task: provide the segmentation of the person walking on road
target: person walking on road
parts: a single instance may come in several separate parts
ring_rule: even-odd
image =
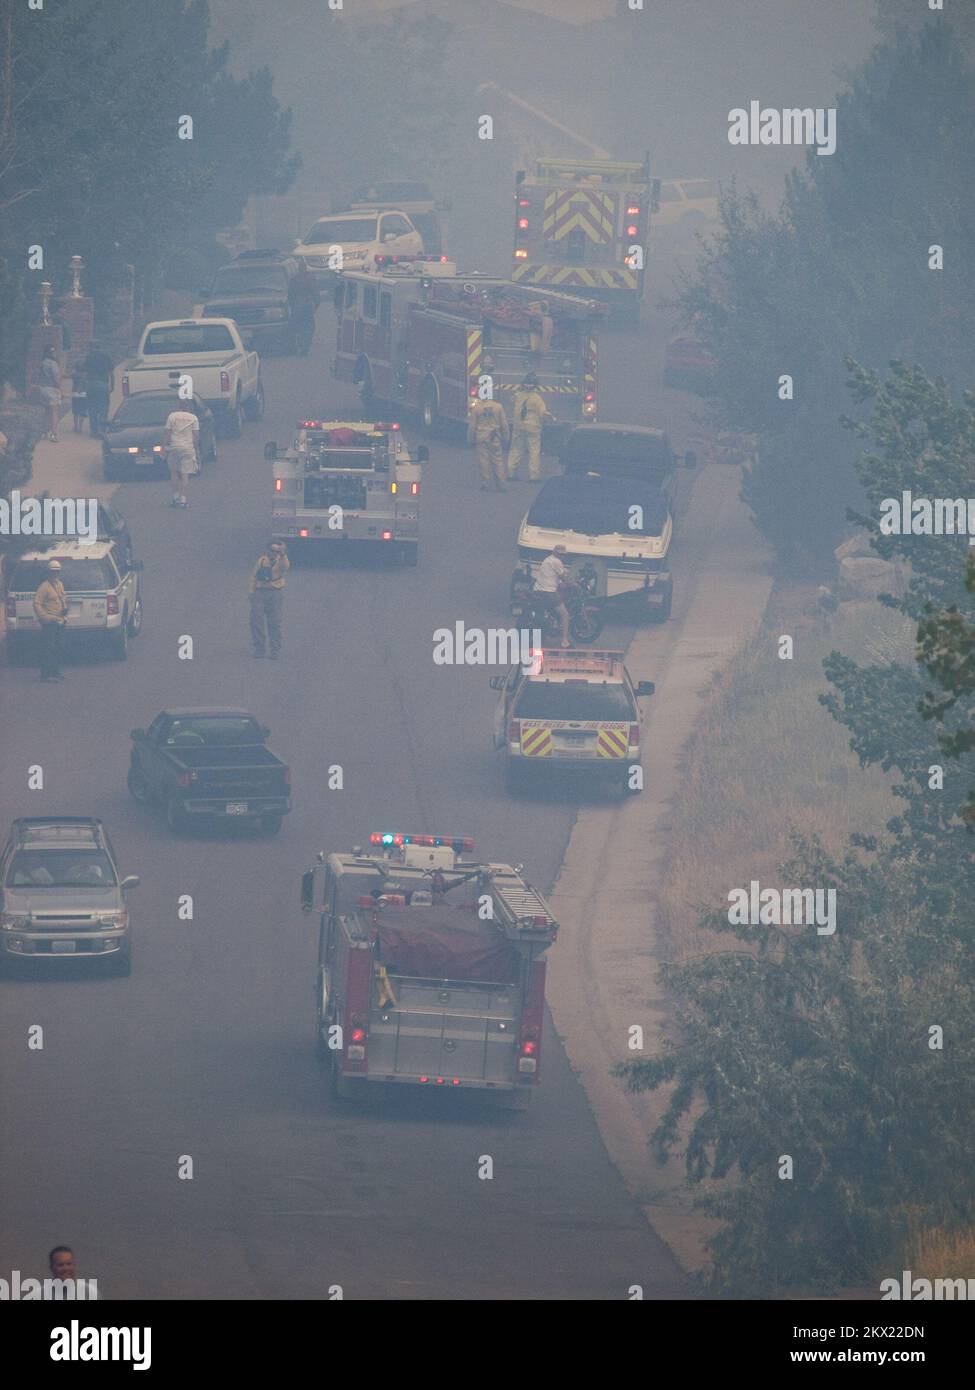
[[[175,479],[175,491],[170,505],[184,509],[188,506],[187,491],[187,479],[200,471],[199,460],[199,422],[196,415],[187,410],[177,410],[170,413],[165,424],[163,444],[171,474]]]
[[[477,399],[472,403],[469,414],[467,439],[468,445],[474,445],[481,477],[481,491],[489,490],[492,484],[499,491],[506,491],[504,455],[503,450],[509,439],[508,423],[502,406],[497,401]]]
[[[79,362],[75,366],[72,373],[72,391],[71,402],[74,432],[83,432],[83,424],[87,416],[87,402],[86,381],[83,364]]]
[[[261,659],[267,654],[272,659],[278,659],[282,638],[283,595],[290,564],[283,541],[271,540],[254,567],[249,588],[250,600],[250,630],[254,656]]]
[[[90,434],[94,437],[102,434],[107,416],[113,378],[113,363],[111,357],[97,341],[91,341],[83,366],[86,382],[88,414]]]
[[[34,595],[33,608],[40,627],[40,679],[45,682],[60,681],[64,679],[60,666],[62,638],[69,606],[60,576],[62,567],[57,558],[48,562],[48,575],[41,583]]]
[[[534,372],[529,372],[516,389],[514,397],[511,444],[508,460],[508,475],[510,480],[515,477],[523,460],[527,461],[528,481],[541,482],[541,444],[543,424],[550,416],[543,398],[538,389],[538,378]]]
[[[53,347],[48,347],[44,351],[39,374],[39,388],[47,411],[47,438],[53,442],[58,442],[58,427],[63,406],[61,375],[56,353]]]

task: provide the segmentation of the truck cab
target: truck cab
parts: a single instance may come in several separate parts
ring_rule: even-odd
[[[473,1089],[497,1096],[503,1103],[522,1109],[539,1081],[546,953],[559,929],[543,899],[511,865],[461,862],[474,841],[459,837],[373,832],[368,845],[343,853],[323,853],[302,879],[302,906],[307,913],[317,913],[319,939],[316,990],[318,1052],[329,1064],[331,1094],[343,1098],[361,1095],[371,1083],[403,1084],[448,1090]]]

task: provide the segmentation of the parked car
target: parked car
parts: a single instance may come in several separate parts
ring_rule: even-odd
[[[103,463],[105,477],[112,480],[153,476],[170,476],[163,442],[166,418],[176,409],[196,414],[199,422],[200,438],[200,464],[215,463],[217,458],[216,424],[212,411],[198,395],[182,402],[172,391],[146,391],[123,399],[106,425],[103,440]]]
[[[680,336],[670,340],[666,346],[663,376],[664,384],[701,394],[705,393],[712,385],[717,366],[716,360],[698,340],[689,336]]]
[[[66,958],[104,960],[113,973],[128,975],[131,969],[131,938],[125,893],[140,882],[137,876],[122,877],[109,836],[99,819],[76,816],[25,817],[14,821],[0,858],[0,958],[6,964],[16,959],[43,962]]]
[[[285,353],[296,351],[295,330],[292,322],[293,286],[300,273],[298,260],[272,249],[243,251],[236,259],[218,270],[210,287],[202,291],[204,300],[200,313],[201,317],[229,318],[235,321],[246,345],[257,347],[264,353],[272,349]]]
[[[128,641],[141,633],[143,614],[141,583],[142,562],[131,560],[131,549],[122,541],[97,541],[90,545],[71,540],[47,548],[28,551],[13,564],[8,582],[5,611],[7,658],[13,665],[22,662],[39,637],[39,625],[33,610],[34,594],[48,574],[48,561],[58,559],[62,567],[60,576],[69,604],[65,635],[68,642],[87,635],[102,639],[113,657],[122,661],[128,656]]]
[[[281,827],[283,815],[290,811],[290,769],[265,746],[270,731],[243,708],[187,707],[162,711],[146,729],[134,729],[131,734],[133,745],[127,784],[130,793],[139,804],[164,806],[168,826],[175,834],[207,819],[257,819],[266,834],[275,834]]]
[[[696,230],[717,221],[719,213],[719,187],[717,181],[711,179],[689,178],[680,178],[661,181],[658,204],[654,209],[651,225],[651,233],[679,227],[683,230]]]
[[[342,270],[360,270],[372,269],[376,255],[410,256],[423,254],[424,246],[421,236],[407,215],[399,210],[375,211],[337,214],[320,218],[309,230],[303,241],[296,243],[293,254],[303,259],[319,286],[333,288],[340,272],[328,266],[332,247],[339,246],[342,250]]]

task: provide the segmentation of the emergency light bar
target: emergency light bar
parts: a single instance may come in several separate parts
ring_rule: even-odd
[[[410,844],[425,847],[449,847],[457,853],[474,850],[474,838],[425,835],[414,835],[390,832],[371,832],[370,837],[370,844],[388,847],[399,847]]]

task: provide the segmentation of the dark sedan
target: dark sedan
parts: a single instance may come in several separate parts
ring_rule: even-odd
[[[199,422],[201,465],[216,462],[216,429],[213,414],[199,397],[181,402],[172,392],[152,391],[133,395],[124,399],[106,426],[103,439],[103,460],[105,477],[111,479],[144,476],[168,476],[169,472],[162,444],[166,420],[173,410],[185,410],[195,414]]]

